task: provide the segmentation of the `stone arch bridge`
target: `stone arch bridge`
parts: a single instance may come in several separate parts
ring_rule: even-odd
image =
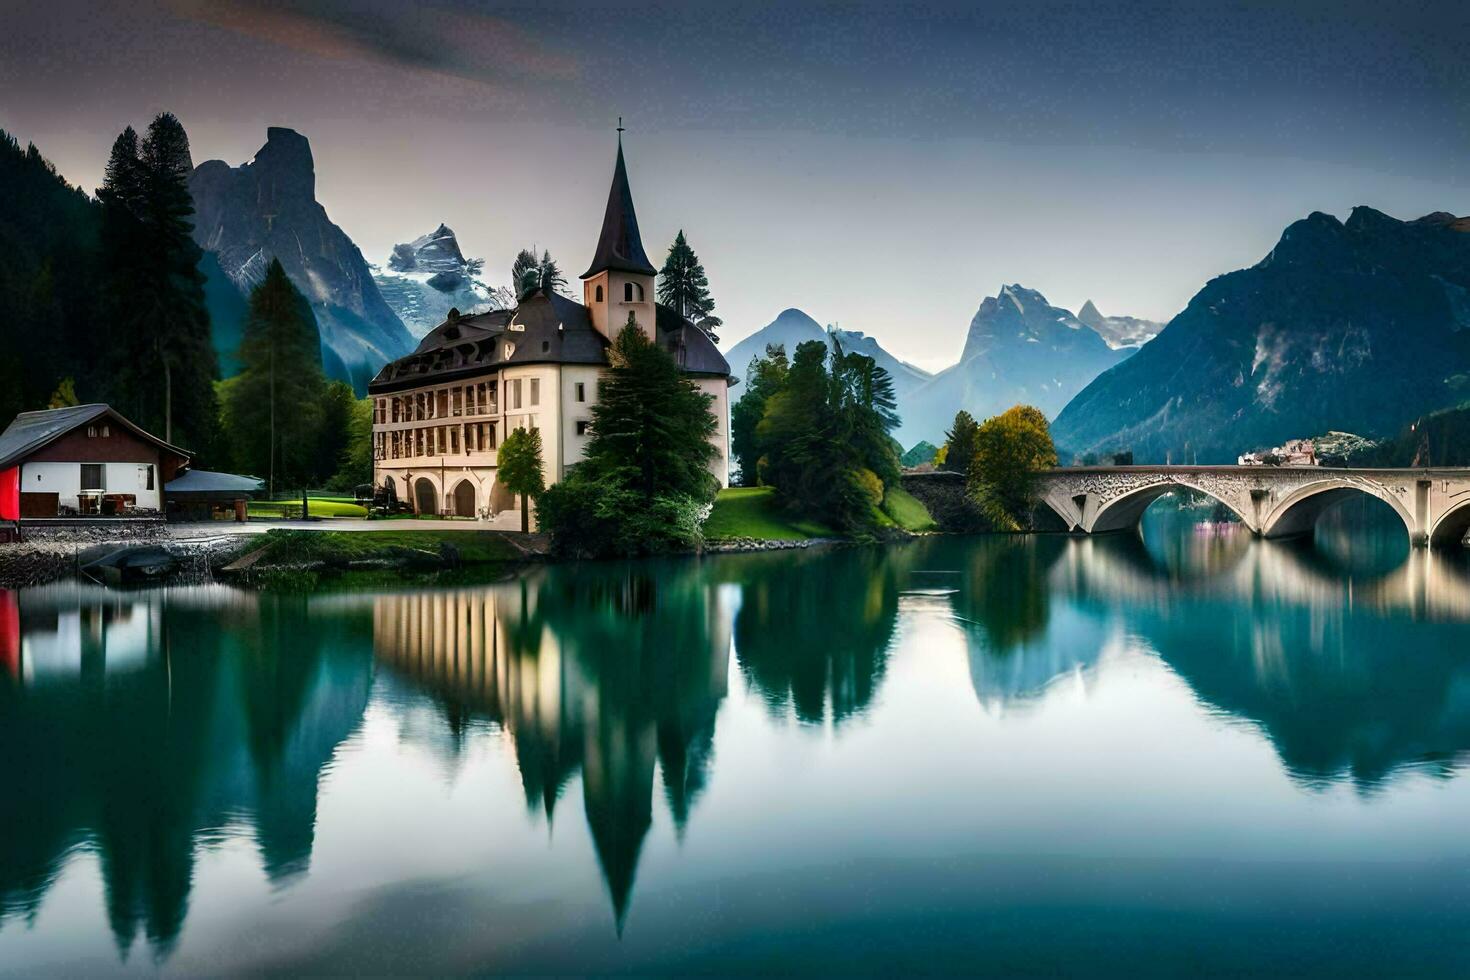
[[[1333,504],[1361,493],[1386,501],[1403,522],[1412,543],[1442,548],[1460,545],[1470,528],[1470,468],[1440,469],[1361,469],[1314,467],[1217,466],[1058,467],[1039,476],[1042,499],[1073,533],[1102,533],[1134,528],[1149,505],[1164,493],[1187,488],[1217,500],[1236,514],[1253,533],[1266,538],[1283,538],[1311,533],[1319,516]]]

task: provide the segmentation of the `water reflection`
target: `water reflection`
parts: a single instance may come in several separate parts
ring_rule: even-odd
[[[1056,723],[1057,682],[1075,679],[1084,696],[1106,684],[1129,685],[1145,656],[1195,720],[1259,732],[1300,792],[1346,784],[1372,796],[1406,772],[1449,779],[1470,755],[1470,576],[1462,559],[1419,550],[1388,557],[1362,541],[1279,544],[1189,523],[1187,514],[1149,527],[1143,537],[934,538],[895,548],[734,556],[688,561],[546,566],[497,585],[287,598],[208,587],[122,594],[74,584],[0,595],[0,924],[34,921],[43,898],[78,852],[97,855],[107,922],[124,958],[142,936],[160,959],[175,948],[188,911],[201,849],[240,839],[252,842],[265,875],[278,891],[311,877],[320,797],[337,755],[370,752],[352,733],[375,716],[452,768],[481,740],[510,746],[528,815],[513,792],[511,820],[550,821],[577,791],[603,888],[592,897],[621,933],[661,812],[681,843],[691,822],[717,820],[716,756],[849,740],[915,751],[915,720],[885,706],[885,690],[945,664],[924,658],[952,656],[964,719],[947,718],[943,738],[978,718],[993,726]],[[902,791],[938,807],[967,804],[974,772],[917,766]],[[729,735],[731,681],[756,700],[761,735],[787,739],[754,750]],[[772,753],[754,764],[782,775],[784,759]],[[983,716],[964,689],[966,671]],[[985,742],[963,747],[984,760]],[[844,819],[841,799],[825,817]]]
[[[267,876],[280,883],[307,869],[313,842],[319,772],[361,718],[370,686],[367,622],[304,616],[305,604],[209,588],[122,594],[73,583],[0,595],[0,649],[6,650],[9,683],[0,684],[0,739],[5,805],[0,811],[0,919],[31,916],[75,849],[93,849],[100,859],[108,921],[120,953],[125,957],[141,932],[159,958],[170,951],[187,914],[196,850],[207,841],[242,832],[254,838]]]
[[[713,562],[717,574],[729,574],[740,583],[740,602],[734,629],[740,669],[778,717],[790,710],[802,723],[817,724],[830,720],[836,726],[869,706],[882,680],[898,614],[900,582],[909,568],[912,550],[851,549],[830,553],[769,554]]]
[[[468,718],[483,718],[510,733],[528,803],[551,817],[565,785],[581,772],[584,810],[619,928],[627,910],[642,845],[651,825],[655,766],[660,772],[665,800],[676,828],[682,829],[709,776],[717,709],[726,695],[731,632],[729,611],[718,586],[701,576],[697,565],[686,563],[627,568],[603,565],[536,569],[517,583],[491,588],[378,596],[372,601],[376,652],[385,664],[433,693],[452,729]]]

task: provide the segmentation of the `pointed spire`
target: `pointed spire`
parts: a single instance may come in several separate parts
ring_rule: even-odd
[[[651,276],[657,272],[648,259],[642,244],[625,165],[621,142],[622,126],[620,117],[618,132],[618,148],[615,168],[602,228],[592,263],[581,278],[587,279],[604,271],[611,270]]]

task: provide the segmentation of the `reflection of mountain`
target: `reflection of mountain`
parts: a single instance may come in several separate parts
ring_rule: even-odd
[[[835,724],[866,709],[883,677],[898,610],[899,568],[905,553],[872,549],[846,549],[836,552],[751,556],[737,566],[742,578],[741,605],[735,621],[735,642],[741,670],[764,695],[773,712],[783,713],[790,707],[801,722],[820,723],[830,717]]]
[[[1207,704],[1259,725],[1292,776],[1313,785],[1347,777],[1366,790],[1406,768],[1447,776],[1470,755],[1470,654],[1464,650],[1464,621],[1470,617],[1470,584],[1460,563],[1418,548],[1393,570],[1357,577],[1321,550],[1297,543],[1206,539],[1196,548],[1153,554],[1137,537],[1120,536],[1107,540],[1071,541],[1054,582],[1080,598],[1119,605],[1129,630],[1147,643]]]
[[[1105,622],[1068,604],[1052,609],[1049,573],[1067,547],[1065,538],[1045,536],[1032,539],[994,537],[977,539],[951,554],[929,554],[926,565],[954,562],[960,570],[951,599],[954,615],[965,631],[971,678],[978,701],[989,710],[1014,707],[1039,698],[1058,677],[1094,669],[1107,639]]]
[[[362,624],[313,617],[285,632],[279,602],[212,588],[125,595],[73,584],[28,591],[19,597],[19,669],[9,686],[0,685],[0,782],[7,805],[0,809],[0,918],[34,914],[76,844],[91,841],[99,853],[110,925],[124,954],[141,931],[160,956],[172,949],[187,911],[196,847],[249,817],[267,874],[275,881],[305,867],[312,846],[318,772],[362,717],[371,680],[371,661],[343,640]]]
[[[483,589],[378,596],[373,603],[376,654],[397,673],[433,691],[453,726],[478,716],[507,728],[512,737],[528,803],[551,816],[563,787],[581,770],[585,813],[619,926],[627,910],[642,844],[651,825],[654,770],[659,770],[671,816],[681,831],[705,782],[712,753],[716,712],[726,694],[730,637],[728,614],[715,586],[701,576],[698,564],[678,563],[662,566],[550,566],[511,584]]]
[[[1470,756],[1470,657],[1463,648],[1463,626],[1414,622],[1411,643],[1406,643],[1405,620],[1353,615],[1324,617],[1308,606],[1284,606],[1254,610],[1233,605],[1219,606],[1184,602],[1143,618],[1136,624],[1168,663],[1205,702],[1260,725],[1292,776],[1317,785],[1349,775],[1360,788],[1370,789],[1397,771],[1411,768],[1447,777]]]

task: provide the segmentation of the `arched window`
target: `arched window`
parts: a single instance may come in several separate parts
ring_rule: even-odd
[[[644,291],[641,284],[635,284],[636,288],[637,302],[644,302]]]
[[[632,302],[633,298],[634,284],[630,282],[624,284],[624,302]]]
[[[595,302],[602,302],[604,297],[603,286],[599,284],[595,289]]]

